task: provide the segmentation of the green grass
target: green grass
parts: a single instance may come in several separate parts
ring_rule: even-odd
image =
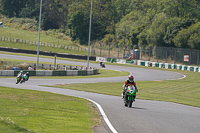
[[[83,99],[61,95],[43,92],[16,89],[12,88],[0,87],[0,106],[6,108],[0,108],[0,126],[1,132],[6,133],[12,133],[19,132],[23,133],[30,132],[78,132],[82,133],[86,132],[88,133],[93,132],[92,127],[100,123],[100,119],[93,105],[88,101]],[[112,70],[100,69],[100,74],[96,75],[84,76],[47,77],[37,77],[39,76],[31,77],[30,78],[52,78],[61,79],[66,78],[70,79],[75,78],[94,78],[105,77],[122,76],[126,76],[130,73],[126,72],[121,72]],[[31,61],[21,60],[5,59],[0,59],[2,61],[19,62],[34,63]],[[4,76],[0,78],[5,78]]]
[[[61,48],[52,47],[44,46],[40,46],[39,50],[41,51],[45,51],[59,53],[75,54],[85,55],[85,56],[87,55],[87,51],[83,50],[85,51],[77,50],[69,50]],[[37,45],[25,44],[10,42],[0,41],[0,47],[7,47],[21,49],[32,50],[37,51],[38,46]]]
[[[127,64],[106,63],[106,64],[123,66],[136,67],[150,69],[154,69],[168,71],[176,72],[181,73],[186,75],[186,78],[178,80],[158,81],[136,81],[139,89],[139,93],[137,94],[137,98],[140,99],[155,100],[172,102],[184,104],[193,106],[200,107],[200,96],[199,98],[200,90],[200,73],[196,72],[185,71],[170,69],[158,68],[139,66]],[[113,82],[111,83],[92,83],[84,84],[85,87],[83,89],[82,86],[83,84],[64,85],[56,86],[54,87],[59,87],[84,91],[99,93],[110,95],[120,96],[121,95],[123,82]],[[105,69],[100,69],[100,73],[103,73],[100,75],[92,75],[95,77],[105,77],[113,75],[114,76],[120,75],[123,76],[128,75],[128,73],[120,73],[116,74],[114,70],[113,73],[109,73],[104,70]],[[77,60],[71,59],[69,60],[78,61],[83,61],[81,60]],[[81,77],[77,76],[79,77],[69,77],[72,78],[82,78]],[[89,78],[91,77],[84,76],[83,77]],[[55,77],[58,78],[64,78],[62,77]],[[92,89],[95,87],[97,89]],[[107,89],[107,88],[111,88],[112,89]]]
[[[9,28],[0,28],[0,36],[8,37],[8,41],[0,41],[0,47],[7,47],[20,49],[33,50],[37,51],[38,46],[37,41],[38,43],[38,32],[25,30],[13,28],[7,27]],[[50,36],[45,34],[45,31],[42,31],[41,34],[40,38],[40,42],[59,45],[69,46],[76,47],[80,47],[75,43],[73,42],[69,39],[59,39],[55,37]],[[77,54],[82,55],[87,55],[88,51],[84,49],[82,50],[73,50],[61,48],[45,46],[40,46],[39,50],[41,51],[45,51],[59,53]],[[10,37],[12,38],[30,41],[34,41],[37,43],[31,44],[23,44],[14,42],[10,42]]]
[[[45,92],[26,90],[3,87],[0,87],[0,130],[1,133],[15,133],[19,132],[21,133],[34,132],[63,133],[67,133],[65,132],[72,133],[76,132],[79,133],[93,133],[93,125],[99,125],[100,119],[97,113],[93,104],[85,99],[73,97]]]
[[[139,91],[137,94],[137,99],[155,100],[160,101],[165,101],[183,104],[193,106],[200,107],[200,78],[200,73],[195,72],[183,71],[171,70],[169,71],[173,71],[181,73],[186,75],[187,77],[183,79],[176,80],[156,81],[136,81]],[[122,86],[124,82],[113,82],[109,83],[92,83],[76,84],[58,85],[52,86],[54,87],[70,89],[82,91],[86,91],[91,92],[104,94],[108,95],[121,96],[122,90]]]
[[[8,37],[10,41],[10,37],[12,38],[26,40],[38,42],[38,32],[36,31],[23,30],[23,29],[7,27],[2,27],[4,28],[0,28],[0,36]],[[45,31],[41,31],[40,38],[40,42],[50,43],[51,44],[55,44],[71,46],[78,46],[75,43],[68,39],[59,39],[55,37],[49,36],[45,34],[47,32]]]

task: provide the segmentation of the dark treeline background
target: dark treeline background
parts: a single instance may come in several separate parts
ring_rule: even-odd
[[[110,42],[116,45],[132,44],[139,45],[174,47],[183,48],[200,49],[200,0],[93,0],[92,25],[91,41],[100,40],[107,43]],[[88,40],[89,24],[91,0],[43,0],[42,13],[42,30],[57,29],[61,29],[61,31],[72,38],[72,40],[79,40],[80,44],[87,44]],[[26,18],[36,20],[38,21],[39,17],[40,0],[0,0],[0,13],[9,18]]]

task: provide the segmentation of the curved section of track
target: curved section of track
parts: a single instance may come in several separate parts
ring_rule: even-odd
[[[151,133],[166,133],[170,132],[177,133],[197,133],[200,129],[199,125],[200,121],[200,109],[198,108],[172,103],[167,102],[155,101],[141,100],[137,99],[132,108],[125,108],[122,101],[121,97],[85,92],[76,91],[72,90],[48,87],[38,86],[41,85],[48,85],[65,83],[66,84],[79,82],[79,83],[102,82],[124,81],[127,77],[114,77],[112,78],[107,78],[79,79],[75,82],[71,79],[32,79],[24,84],[15,85],[15,79],[7,79],[9,78],[0,79],[1,86],[5,86],[9,87],[25,89],[44,91],[66,95],[82,97],[85,98],[90,99],[100,104],[108,118],[111,123],[117,132],[122,133],[142,133],[146,132]],[[157,80],[165,80],[182,78],[185,76],[178,73],[168,72],[157,70],[145,69],[128,67],[118,66],[106,65],[106,68],[116,70],[123,71],[127,71],[134,74],[137,80],[150,80],[148,81]],[[36,61],[36,57],[28,57],[12,56],[8,55],[4,56],[0,54],[1,58],[7,58],[28,60],[32,60]],[[82,63],[78,62],[57,60],[57,63],[61,63],[79,65],[85,65],[86,63]],[[40,61],[47,62],[53,62],[53,59],[46,59],[40,58]],[[99,64],[90,64],[90,66],[99,67]]]

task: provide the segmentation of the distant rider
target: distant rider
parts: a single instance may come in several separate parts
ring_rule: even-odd
[[[135,81],[134,83],[134,77],[131,75],[130,74],[127,80],[126,80],[123,86],[123,100],[124,98],[124,97],[126,90],[128,86],[132,85],[136,88],[135,89],[137,93],[138,91]],[[135,100],[135,97],[134,98]]]
[[[29,77],[29,72],[26,72],[26,73],[22,75],[22,79],[20,83],[22,83],[26,81],[28,81]]]
[[[102,62],[100,62],[100,66],[103,68],[105,68],[105,64]]]
[[[23,74],[23,71],[21,70],[18,74],[19,76],[19,73],[22,78]]]

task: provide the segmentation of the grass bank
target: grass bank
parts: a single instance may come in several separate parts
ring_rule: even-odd
[[[21,133],[36,132],[61,133],[68,132],[75,133],[73,132],[82,133],[93,133],[93,126],[100,124],[100,118],[98,114],[95,109],[94,105],[90,102],[84,99],[62,95],[45,92],[26,90],[17,89],[4,87],[0,87],[0,128],[0,132],[5,133],[16,133],[20,132]]]
[[[0,106],[6,108],[0,108],[0,126],[1,132],[12,133],[19,132],[23,133],[34,132],[78,132],[83,133],[81,132],[93,133],[93,126],[100,124],[100,118],[97,113],[93,104],[86,100],[78,98],[61,95],[44,92],[26,90],[16,89],[12,88],[0,87]],[[61,79],[66,78],[70,79],[75,78],[95,78],[104,77],[125,76],[129,74],[128,72],[122,72],[104,69],[100,69],[98,75],[82,76],[43,77],[34,76],[36,77],[29,77],[32,78],[52,78]],[[0,59],[2,61],[8,61],[16,63],[16,62],[21,63],[19,62],[34,63],[31,61],[21,60],[5,59]],[[4,76],[0,78],[5,78]]]
[[[120,65],[132,67],[136,67],[150,69],[157,69],[167,71],[177,72],[186,75],[186,78],[177,80],[157,81],[136,81],[139,89],[137,96],[138,99],[157,100],[162,101],[166,101],[184,104],[193,106],[200,107],[200,96],[199,98],[200,92],[200,73],[196,72],[184,71],[171,69],[167,69],[148,67],[125,64],[105,63],[111,65]],[[57,87],[66,88],[70,89],[87,91],[92,92],[105,94],[110,95],[120,96],[122,91],[122,86],[123,82],[117,82],[113,83],[99,83],[79,84],[54,86]],[[114,74],[116,71],[113,73],[107,73],[105,69],[105,73],[104,72],[100,75],[106,74],[102,77],[106,77]],[[129,74],[127,73],[123,74],[122,72],[120,76],[125,76]],[[78,61],[83,61],[81,60],[77,60],[71,59],[69,60]],[[98,75],[92,75],[95,77],[101,77]],[[93,90],[94,87],[98,89]],[[100,70],[100,72],[104,70],[104,69]],[[78,77],[74,77],[72,78],[76,78]],[[84,84],[84,88],[82,87]],[[96,62],[91,62],[94,63]],[[118,75],[113,75],[116,76]]]
[[[178,72],[183,74],[186,75],[186,78],[177,80],[154,81],[136,81],[139,91],[137,94],[137,99],[155,100],[160,101],[164,101],[177,103],[198,107],[200,107],[200,96],[199,98],[200,92],[200,73],[194,72],[185,71],[169,70],[171,71]],[[121,96],[123,82],[114,82],[110,83],[90,83],[78,84],[56,85],[52,87],[54,87],[70,89],[82,91],[86,91],[91,92],[104,94],[108,95]]]
[[[0,47],[4,47],[15,48],[20,49],[33,50],[37,51],[38,46],[37,41],[38,43],[38,32],[20,29],[8,27],[2,27],[4,28],[0,28],[0,36],[7,37],[6,41],[0,41]],[[84,49],[80,49],[76,50],[71,47],[75,47],[79,48],[80,46],[73,42],[72,42],[70,38],[66,36],[64,36],[61,38],[60,39],[53,35],[48,35],[47,32],[49,31],[41,31],[40,38],[40,42],[48,44],[52,44],[56,45],[54,47],[46,46],[40,46],[40,51],[45,51],[59,53],[76,54],[83,55],[87,55],[88,52],[83,45],[82,47],[84,47]],[[30,41],[30,42],[34,41],[36,43],[31,44],[27,44],[17,43],[15,40],[13,43],[13,38],[23,40],[23,42],[28,41],[26,42]],[[59,47],[59,45],[67,46],[71,46],[69,48],[65,49],[63,47]]]
[[[44,46],[40,46],[39,50],[42,51],[52,52],[56,53],[60,53],[73,54],[77,54],[86,56],[87,55],[87,51],[85,50],[72,50],[56,47]],[[0,47],[4,47],[15,48],[19,49],[32,50],[37,51],[38,46],[37,45],[25,44],[10,42],[8,42],[0,41]]]
[[[0,36],[8,37],[8,41],[9,41],[15,38],[15,39],[19,39],[23,40],[32,41],[38,42],[38,31],[24,30],[19,28],[5,27],[1,27],[0,30]],[[65,36],[58,38],[57,39],[56,35],[48,35],[48,31],[41,31],[40,36],[40,42],[54,44],[70,46],[78,46],[73,42],[72,42],[70,38]],[[16,44],[18,44],[17,42]]]

